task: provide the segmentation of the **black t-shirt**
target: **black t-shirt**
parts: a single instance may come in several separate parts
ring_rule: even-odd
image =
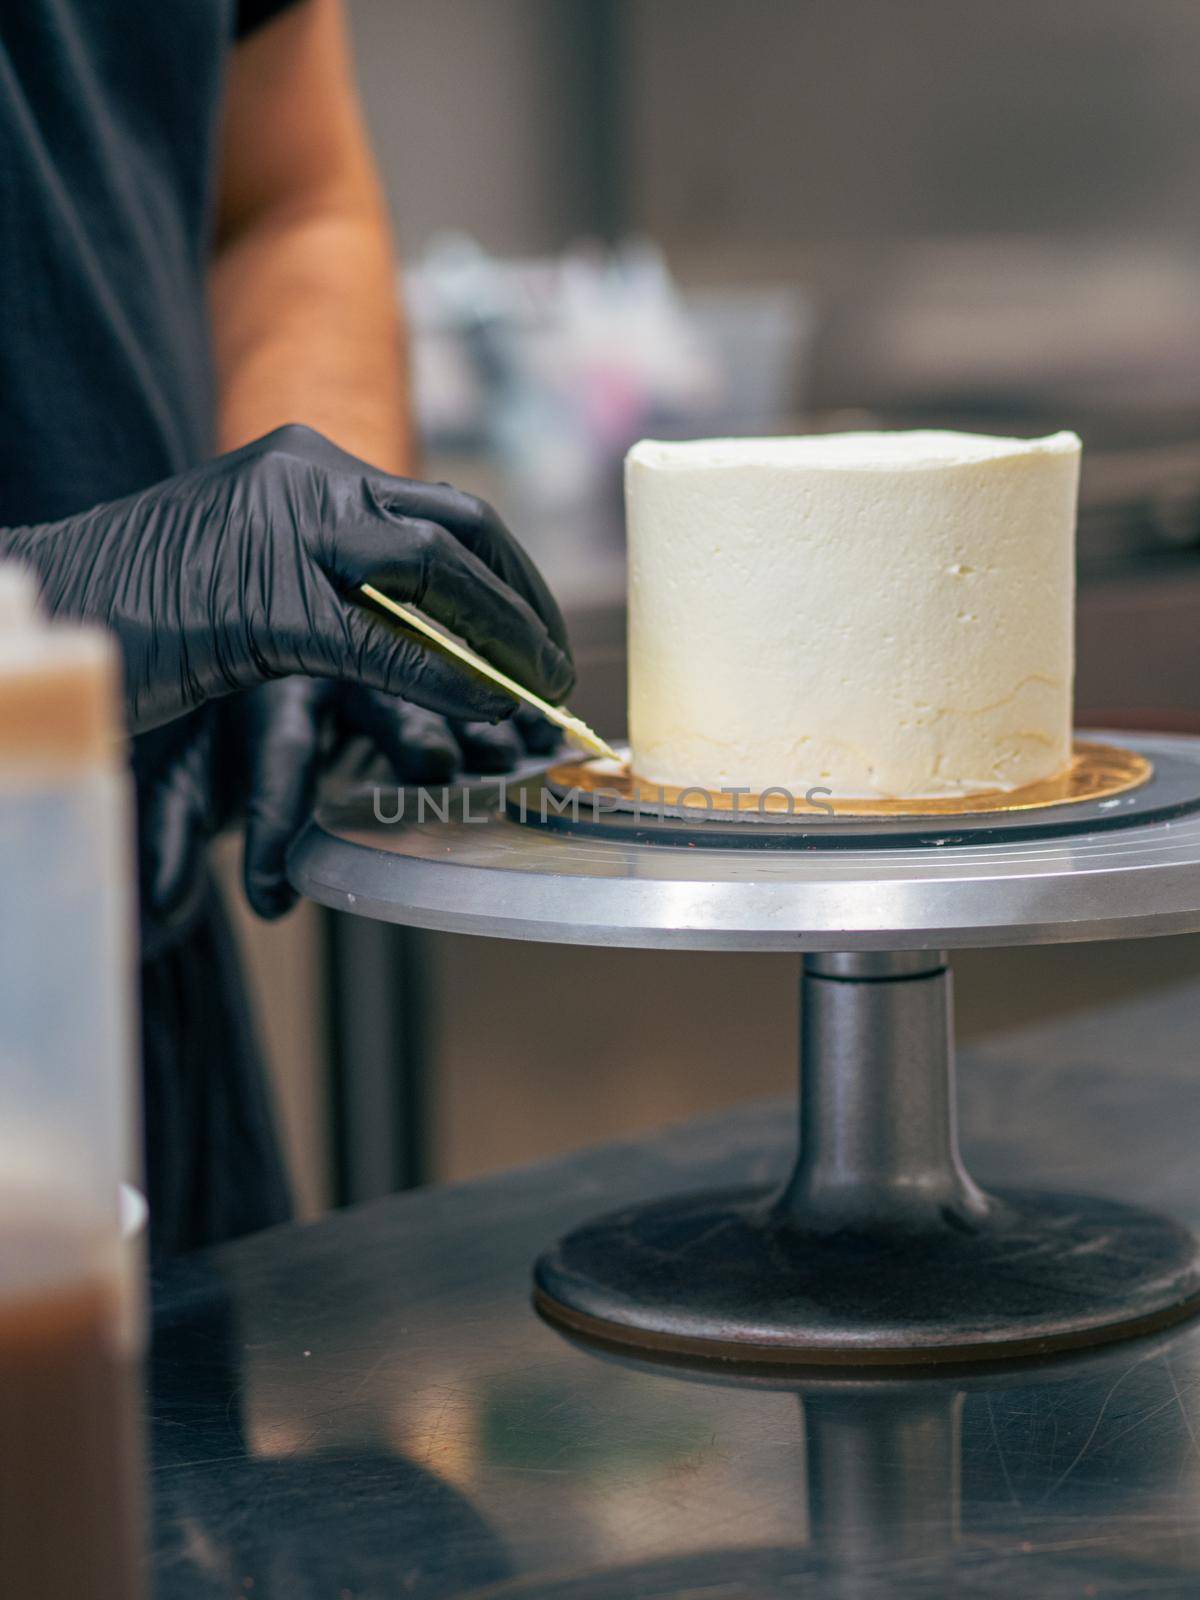
[[[201,460],[211,450],[213,398],[205,306],[205,274],[210,242],[217,126],[224,70],[236,37],[264,22],[290,0],[183,0],[13,0],[0,11],[0,525],[52,519],[136,489]]]
[[[54,519],[139,488],[202,460],[211,450],[213,411],[205,290],[214,194],[216,134],[224,70],[237,35],[265,21],[290,0],[129,0],[0,0],[0,525]],[[212,896],[174,944],[142,966],[145,1120],[152,1249],[157,1256],[209,1244],[286,1218],[288,1198],[255,1038],[221,908]]]

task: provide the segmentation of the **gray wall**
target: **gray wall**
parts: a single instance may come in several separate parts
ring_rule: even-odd
[[[349,0],[361,78],[402,241],[412,247],[440,227],[466,227],[498,251],[550,249],[601,221],[596,161],[613,160],[624,218],[681,251],[970,232],[1165,233],[1194,240],[1200,227],[1200,10],[1196,0]]]
[[[578,37],[584,14],[575,0],[348,0],[359,78],[401,245],[410,252],[440,229],[466,229],[497,253],[551,252],[588,227],[589,141],[587,62]]]
[[[1182,227],[1194,236],[1200,171],[1200,6],[1193,0],[633,0],[625,5],[630,79],[632,215],[673,243],[706,242],[722,235],[787,240],[972,232]]]

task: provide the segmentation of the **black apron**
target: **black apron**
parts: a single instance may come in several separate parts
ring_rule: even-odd
[[[215,420],[204,290],[211,235],[217,121],[225,67],[235,39],[289,2],[270,0],[13,0],[0,14],[0,526],[55,519],[136,490],[197,463],[211,454]],[[208,1244],[285,1219],[290,1205],[263,1070],[232,936],[211,885],[195,918],[172,944],[142,965],[146,1170],[153,1252],[159,1256]]]

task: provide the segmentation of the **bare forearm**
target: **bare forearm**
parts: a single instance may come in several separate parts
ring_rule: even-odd
[[[405,474],[413,470],[412,438],[406,396],[403,332],[397,307],[389,232],[382,208],[317,200],[256,220],[222,244],[210,273],[213,335],[218,384],[218,446],[231,450],[287,421],[301,421],[321,430],[344,448],[386,470]]]

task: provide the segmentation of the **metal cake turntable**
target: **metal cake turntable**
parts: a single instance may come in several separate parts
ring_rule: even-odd
[[[296,887],[327,906],[419,927],[535,940],[632,947],[794,951],[803,956],[799,1163],[782,1192],[751,1188],[650,1202],[581,1226],[540,1258],[535,1273],[538,1308],[573,1331],[645,1350],[754,1363],[896,1365],[993,1359],[1091,1345],[1165,1326],[1200,1308],[1200,1241],[1180,1223],[1134,1206],[1072,1194],[980,1190],[964,1170],[957,1149],[948,948],[1137,937],[1200,930],[1200,739],[1116,736],[1078,746],[1071,794],[987,797],[987,807],[885,815],[815,808],[769,820],[689,814],[686,796],[666,797],[659,815],[634,815],[630,791],[603,806],[562,809],[579,769],[558,767],[503,790],[468,785],[447,814],[377,802],[369,792],[319,811],[291,856]]]

